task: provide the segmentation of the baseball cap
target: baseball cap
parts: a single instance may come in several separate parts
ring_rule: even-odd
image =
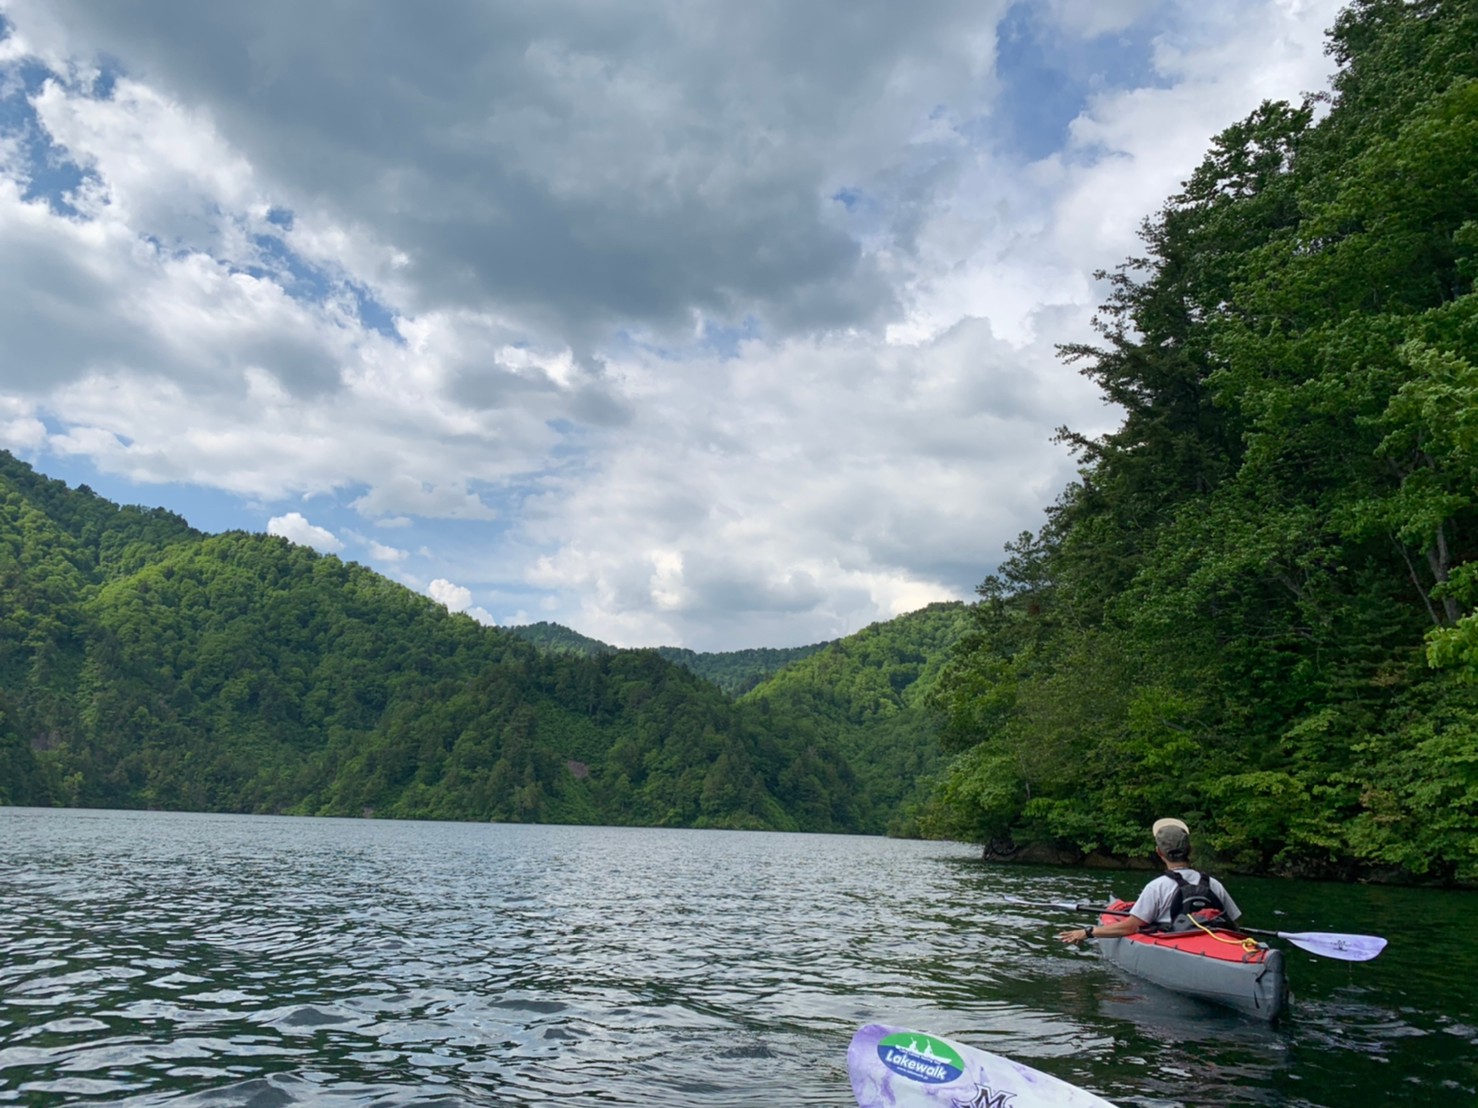
[[[1156,820],[1151,829],[1157,848],[1167,855],[1178,852],[1185,853],[1190,850],[1190,838],[1188,826],[1180,819],[1167,817]]]

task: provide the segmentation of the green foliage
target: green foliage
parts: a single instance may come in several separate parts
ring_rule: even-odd
[[[532,624],[511,626],[507,628],[509,632],[533,644],[542,650],[547,651],[593,656],[615,652],[618,648],[576,632],[559,624],[545,621]]]
[[[939,603],[884,623],[878,623],[790,664],[746,695],[741,703],[759,708],[783,733],[835,745],[861,780],[863,795],[871,799],[892,835],[929,834],[919,819],[943,766],[939,715],[932,695],[951,651],[969,626],[968,610],[960,603]]]
[[[1328,112],[1271,103],[1217,137],[1204,163],[1144,232],[1147,252],[1109,276],[1110,298],[1098,323],[1103,344],[1064,349],[1126,414],[1121,428],[1097,440],[1062,432],[1084,460],[1078,481],[1056,503],[1041,534],[1016,543],[938,689],[948,745],[959,753],[937,803],[936,822],[989,838],[1141,853],[1149,820],[1173,812],[1195,823],[1199,841],[1247,868],[1337,873],[1388,866],[1439,879],[1473,880],[1475,718],[1469,706],[1478,672],[1478,425],[1472,416],[1478,384],[1478,8],[1445,0],[1359,0],[1340,16],[1330,50],[1342,66]]]
[[[51,783],[39,764],[31,747],[12,726],[4,710],[0,707],[0,805],[46,806],[51,802],[54,790]],[[6,702],[0,697],[0,706]]]
[[[712,682],[731,696],[740,696],[772,677],[787,666],[811,656],[833,644],[817,643],[791,648],[758,648],[721,652],[697,652],[677,647],[659,647],[658,652],[662,657]]]
[[[1338,783],[1361,790],[1359,810],[1345,831],[1354,852],[1415,873],[1427,873],[1471,884],[1478,880],[1478,718],[1478,696],[1471,689],[1445,690],[1426,688],[1405,698],[1386,729],[1355,745],[1355,764],[1341,775]]]

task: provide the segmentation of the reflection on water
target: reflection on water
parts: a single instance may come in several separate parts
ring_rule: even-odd
[[[1102,901],[1114,882],[1099,873],[982,867],[972,847],[849,837],[0,809],[0,1103],[171,1105],[419,1104],[849,1105],[845,1050],[855,1027],[872,1020],[919,1027],[1019,1058],[1129,1105],[1283,1104],[1317,1106],[1474,1097],[1478,1044],[1473,955],[1463,941],[1478,896],[1242,880],[1234,888],[1250,919],[1279,929],[1369,931],[1393,939],[1381,959],[1354,967],[1290,951],[1293,1016],[1274,1029],[1126,978],[1091,952],[1061,947],[1051,936],[1070,920],[1002,899]]]

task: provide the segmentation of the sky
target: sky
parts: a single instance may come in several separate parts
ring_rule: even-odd
[[[490,625],[554,621],[613,644],[717,651],[823,642],[940,600],[968,600],[1018,533],[1037,529],[1076,467],[1054,430],[1105,433],[1118,417],[1055,346],[1086,339],[1105,288],[1093,275],[1138,252],[1137,231],[1200,162],[1213,136],[1269,99],[1295,100],[1330,84],[1324,36],[1340,6],[1326,0],[753,0],[438,0],[418,5],[329,0],[204,4],[191,0],[0,0],[0,445],[44,473],[124,503],[168,507],[204,531],[266,531],[364,565]]]

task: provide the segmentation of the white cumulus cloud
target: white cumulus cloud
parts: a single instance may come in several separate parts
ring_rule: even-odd
[[[684,3],[388,6],[370,21],[352,0],[215,5],[176,0],[0,0],[0,313],[0,443],[36,464],[116,482],[129,503],[203,499],[295,541],[338,552],[343,534],[398,579],[483,622],[514,622],[530,611],[619,645],[778,646],[828,639],[935,599],[968,597],[1018,532],[1033,528],[1075,469],[1053,430],[1105,431],[1119,418],[1054,350],[1083,338],[1104,291],[1091,275],[1137,250],[1136,229],[1198,164],[1214,134],[1270,98],[1294,98],[1328,84],[1322,35],[1340,9],[1336,0],[1053,0],[1040,6],[972,0],[913,5]],[[370,526],[394,530],[396,546],[355,537]]]
[[[311,547],[322,553],[336,553],[344,549],[344,545],[332,532],[313,524],[300,513],[291,512],[281,516],[272,517],[267,523],[267,534],[285,538],[294,543]]]
[[[443,605],[453,612],[464,612],[472,603],[472,594],[470,590],[441,578],[430,581],[427,592],[430,597]]]

